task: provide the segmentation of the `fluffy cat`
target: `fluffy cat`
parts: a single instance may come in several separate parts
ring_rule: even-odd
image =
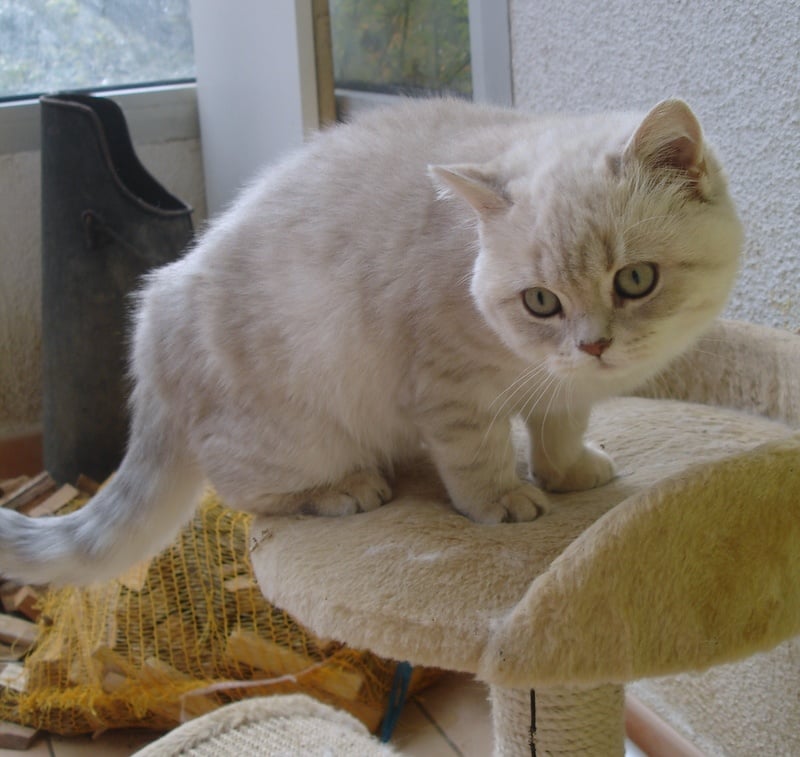
[[[592,403],[634,388],[689,346],[723,307],[737,270],[742,234],[723,174],[690,108],[680,100],[663,101],[648,113],[548,119],[450,100],[403,103],[328,131],[263,175],[208,229],[186,256],[151,275],[139,298],[132,352],[132,430],[127,454],[114,480],[81,511],[63,517],[34,519],[0,509],[0,574],[34,582],[86,582],[110,576],[166,546],[192,514],[207,479],[232,507],[260,513],[342,515],[371,510],[389,499],[392,464],[426,447],[457,510],[480,523],[533,520],[549,507],[543,489],[562,491],[601,486],[615,475],[611,459],[583,439]],[[518,478],[510,446],[510,422],[519,416],[529,429],[531,480]]]

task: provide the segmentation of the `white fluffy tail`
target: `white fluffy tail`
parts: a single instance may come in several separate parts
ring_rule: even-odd
[[[114,577],[143,559],[159,552],[170,544],[182,526],[191,518],[203,489],[204,477],[185,449],[178,433],[171,429],[159,402],[144,402],[148,407],[139,406],[129,449],[119,469],[109,484],[82,509],[64,516],[33,518],[0,507],[0,573],[3,577],[34,584],[85,584]]]

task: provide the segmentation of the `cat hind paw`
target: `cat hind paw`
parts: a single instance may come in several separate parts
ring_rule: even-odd
[[[334,489],[351,498],[357,505],[357,512],[368,512],[376,509],[390,500],[392,496],[392,489],[382,474],[373,469],[355,471],[336,484]]]
[[[392,490],[383,475],[376,470],[366,469],[353,472],[331,486],[314,488],[284,495],[270,495],[264,497],[255,511],[264,514],[290,514],[332,517],[349,515],[374,510],[389,501],[392,496]]]

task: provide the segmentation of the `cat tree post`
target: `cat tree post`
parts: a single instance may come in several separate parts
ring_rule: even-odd
[[[533,690],[490,686],[493,731],[495,735],[494,757],[542,757],[547,754],[568,757],[576,755],[602,754],[611,757],[624,754],[624,692],[621,686],[608,685],[582,689],[544,687]]]

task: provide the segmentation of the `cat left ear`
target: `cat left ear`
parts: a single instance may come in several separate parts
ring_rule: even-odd
[[[466,201],[482,218],[507,210],[512,204],[497,179],[487,172],[481,166],[464,164],[446,166],[434,165],[428,166],[428,172],[441,196],[455,195]]]
[[[646,116],[630,140],[624,152],[624,159],[636,159],[652,170],[663,169],[681,171],[696,180],[705,174],[705,167],[702,131],[700,124],[687,104],[681,100],[671,99],[657,104]]]

